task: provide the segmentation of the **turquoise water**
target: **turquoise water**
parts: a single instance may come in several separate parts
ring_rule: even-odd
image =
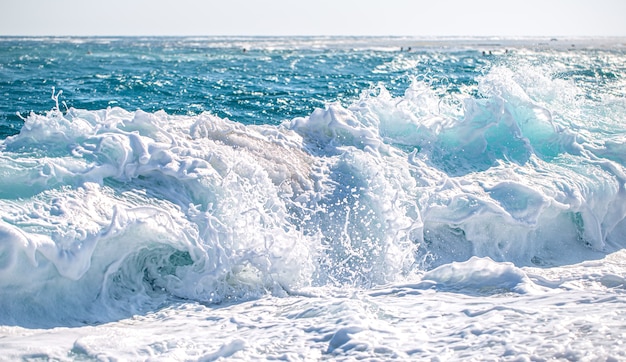
[[[246,124],[276,124],[295,117],[308,115],[317,107],[323,107],[328,102],[338,101],[347,104],[358,99],[361,93],[383,83],[392,94],[401,95],[414,77],[426,80],[436,86],[445,85],[451,92],[463,85],[475,84],[474,78],[487,70],[495,59],[482,58],[480,49],[449,49],[443,54],[430,50],[400,54],[401,44],[412,44],[409,40],[394,40],[376,49],[352,49],[369,44],[362,39],[340,39],[326,47],[324,39],[306,38],[286,41],[274,38],[193,39],[166,38],[162,39],[115,38],[111,39],[18,39],[3,38],[0,44],[0,83],[6,101],[2,103],[0,114],[3,134],[17,133],[21,121],[15,112],[25,116],[31,111],[42,113],[53,107],[49,97],[52,87],[63,91],[62,99],[68,107],[95,110],[114,106],[130,110],[141,109],[148,112],[163,110],[170,114],[198,114],[205,111]],[[379,43],[386,39],[372,39],[373,43]]]
[[[1,38],[0,43],[0,83],[5,101],[0,106],[0,329],[0,349],[12,358],[103,359],[171,358],[175,360],[229,357],[244,359],[406,358],[519,358],[620,359],[625,353],[617,342],[623,334],[626,228],[626,47],[620,39],[233,38]],[[254,342],[288,334],[293,344]],[[109,333],[124,334],[125,328],[135,328],[138,334],[110,341]],[[172,341],[161,338],[182,325],[190,326]],[[583,341],[569,329],[599,331]],[[427,344],[416,348],[413,336]],[[590,353],[589,346],[605,346]]]

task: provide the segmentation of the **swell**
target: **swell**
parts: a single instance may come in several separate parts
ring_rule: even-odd
[[[57,107],[44,115],[30,114],[19,134],[3,140],[0,158],[0,288],[7,297],[0,300],[0,323],[36,326],[96,323],[128,316],[181,298],[210,303],[244,300],[268,293],[284,295],[308,286],[353,286],[364,288],[413,277],[438,266],[478,256],[522,266],[556,266],[596,258],[624,247],[626,232],[626,202],[623,139],[595,129],[590,123],[597,115],[583,115],[591,101],[580,101],[581,89],[572,83],[545,77],[533,67],[518,71],[496,67],[478,81],[480,96],[440,94],[416,79],[402,97],[394,97],[382,86],[370,91],[349,107],[333,104],[277,126],[247,126],[207,113],[185,116],[110,108],[93,111],[72,108],[63,114]],[[603,119],[618,125],[624,114],[618,112]],[[611,99],[614,109],[623,109],[623,100]],[[541,95],[531,85],[543,81]],[[560,97],[545,97],[546,92],[559,93]]]

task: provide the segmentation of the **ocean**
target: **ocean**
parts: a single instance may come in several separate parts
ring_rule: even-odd
[[[143,38],[139,37],[39,38],[0,37],[0,305],[0,360],[61,361],[368,360],[465,361],[621,361],[626,355],[626,38],[601,38],[227,37]]]

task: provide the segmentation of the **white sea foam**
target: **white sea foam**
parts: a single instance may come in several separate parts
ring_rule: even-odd
[[[620,134],[604,142],[602,132],[588,126],[591,117],[572,117],[589,106],[578,98],[580,89],[566,82],[495,67],[475,86],[481,96],[442,95],[416,79],[402,97],[394,97],[381,86],[365,93],[352,106],[333,104],[277,126],[247,126],[209,114],[182,116],[110,108],[96,111],[70,109],[64,114],[57,108],[44,115],[30,114],[19,134],[2,141],[0,160],[0,320],[1,346],[10,358],[142,359],[157,358],[212,360],[222,357],[243,359],[406,358],[474,359],[487,358],[624,359],[624,349],[613,343],[623,338],[623,250],[626,239],[626,174]],[[30,354],[22,349],[37,341],[44,345]],[[578,311],[584,302],[589,319]],[[493,346],[486,356],[480,346]]]
[[[521,268],[477,258],[467,263],[452,264],[430,272],[432,280],[415,280],[410,283],[396,283],[367,290],[315,288],[308,293],[283,297],[268,297],[216,307],[190,302],[180,303],[112,323],[74,328],[36,329],[1,326],[3,355],[8,359],[31,358],[67,360],[85,359],[89,360],[108,359],[133,360],[158,359],[183,360],[213,360],[217,359],[250,360],[260,359],[321,360],[385,359],[392,360],[487,360],[621,360],[626,358],[622,340],[624,333],[624,279],[612,273],[623,273],[625,254],[621,251],[601,261],[559,268]],[[507,288],[535,283],[543,285],[532,292],[519,294]],[[485,289],[494,282],[505,289]],[[467,282],[459,288],[459,281]]]

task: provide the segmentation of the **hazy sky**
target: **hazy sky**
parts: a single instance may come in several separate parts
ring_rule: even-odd
[[[0,0],[0,35],[405,35],[426,36],[467,35],[524,36],[626,36],[626,0],[432,0],[428,1],[408,0],[310,0],[304,1],[290,0],[130,0]]]

